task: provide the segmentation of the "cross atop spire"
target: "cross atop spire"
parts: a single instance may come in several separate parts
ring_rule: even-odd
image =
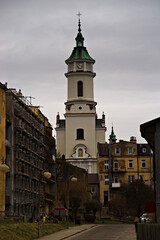
[[[78,22],[78,31],[81,32],[81,28],[80,17],[82,15],[79,11],[77,15],[79,19]]]
[[[77,15],[79,17],[78,21],[79,20],[80,23],[80,16],[82,15],[79,11]]]
[[[81,23],[80,18],[82,14],[79,11],[78,14],[76,14],[78,17],[78,32],[76,38],[75,37],[76,42],[76,46],[73,50],[71,56],[66,60],[66,64],[69,61],[74,60],[78,60],[76,59],[80,60],[85,59],[93,61],[94,64],[95,60],[90,57],[90,55],[89,55],[87,50],[84,46],[84,38],[81,31]]]

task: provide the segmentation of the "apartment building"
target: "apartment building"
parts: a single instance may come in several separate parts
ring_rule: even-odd
[[[100,187],[100,201],[105,205],[113,197],[117,190],[122,184],[126,183],[130,183],[138,179],[144,182],[149,185],[153,185],[153,162],[152,157],[151,150],[148,144],[138,144],[135,137],[131,137],[129,141],[119,140],[119,142],[113,141],[112,142],[110,138],[110,143],[98,143],[98,168]]]
[[[22,96],[21,91],[18,92],[14,89],[7,89],[6,94],[6,108],[7,116],[6,137],[9,143],[10,147],[6,153],[6,162],[10,169],[10,172],[6,176],[6,201],[5,212],[7,216],[25,216],[29,219],[38,219],[38,205],[40,200],[40,206],[41,214],[49,214],[49,205],[46,210],[46,201],[50,202],[53,206],[55,196],[54,195],[54,186],[55,182],[54,171],[54,164],[50,169],[50,166],[46,160],[52,160],[52,164],[55,160],[51,157],[52,153],[46,156],[46,152],[48,148],[46,139],[48,135],[46,130],[45,121],[32,111],[28,105],[25,98]],[[47,184],[53,186],[46,190],[46,179],[43,178],[42,174],[46,169],[51,172],[52,175]]]

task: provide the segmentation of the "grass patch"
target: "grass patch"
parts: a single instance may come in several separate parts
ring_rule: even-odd
[[[123,224],[123,222],[121,221],[117,221],[119,220],[115,221],[117,220],[109,220],[103,219],[105,220],[100,219],[96,219],[94,223],[97,224]]]
[[[38,237],[38,224],[36,223],[27,223],[21,222],[9,221],[1,220],[0,223],[0,240],[30,240],[34,239]],[[46,235],[55,232],[62,230],[66,228],[66,223],[40,223],[40,236]]]

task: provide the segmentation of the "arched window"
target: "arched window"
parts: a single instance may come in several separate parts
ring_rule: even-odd
[[[77,139],[84,139],[84,129],[77,129]]]
[[[83,149],[79,148],[81,149],[78,149],[78,157],[83,157]]]
[[[77,87],[78,89],[77,88],[78,92],[78,97],[82,97],[83,95],[83,82],[82,81],[78,81]]]

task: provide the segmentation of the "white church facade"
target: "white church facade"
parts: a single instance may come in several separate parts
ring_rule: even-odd
[[[105,133],[106,129],[105,124],[105,116],[103,112],[102,119],[97,119],[96,108],[97,103],[94,100],[94,80],[95,74],[93,70],[93,66],[96,61],[90,57],[87,50],[84,46],[84,40],[83,36],[81,32],[81,25],[79,19],[78,29],[78,33],[76,39],[76,46],[73,50],[71,56],[65,61],[68,69],[65,75],[68,81],[67,85],[68,91],[67,101],[65,103],[65,119],[60,119],[59,112],[57,116],[56,127],[56,132],[57,154],[60,156],[64,155],[67,162],[79,167],[83,168],[89,172],[87,173],[97,173],[97,142],[105,143]]]

